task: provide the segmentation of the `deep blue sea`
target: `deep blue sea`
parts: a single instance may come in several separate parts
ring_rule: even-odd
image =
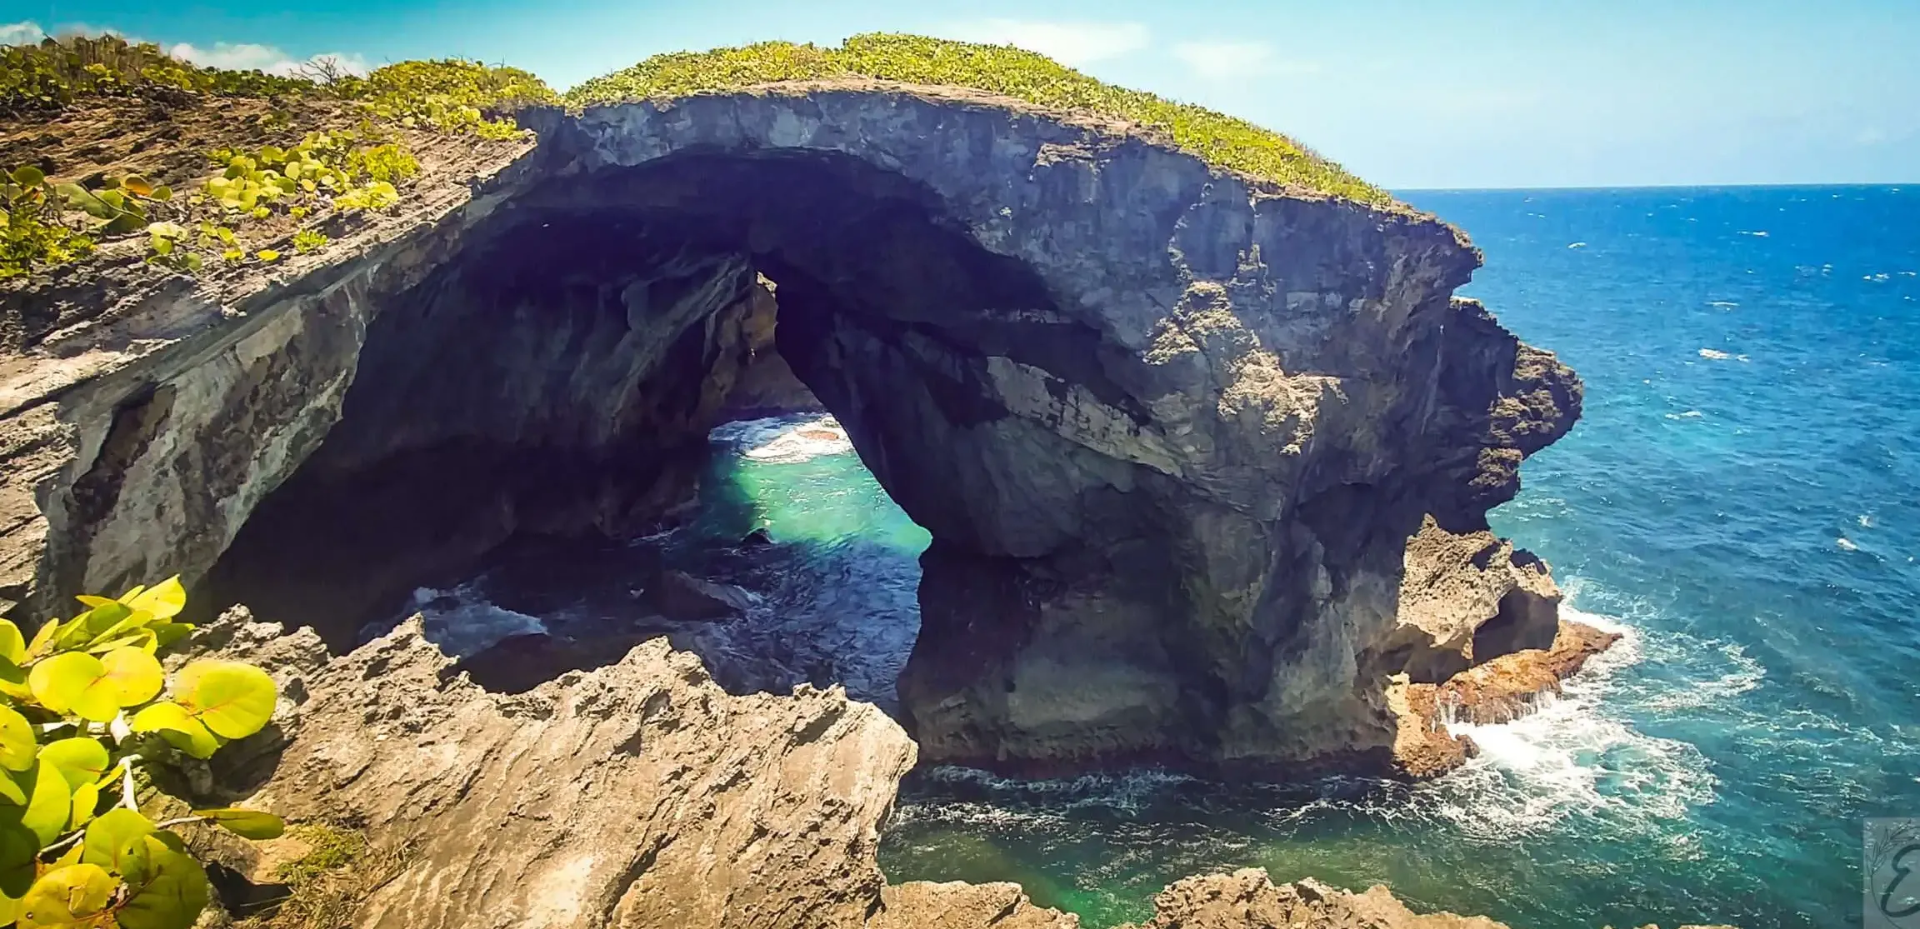
[[[1224,787],[1157,773],[1048,782],[1014,782],[946,768],[912,777],[885,837],[882,861],[892,879],[1018,880],[1040,903],[1074,910],[1095,927],[1143,917],[1161,886],[1189,874],[1257,864],[1281,881],[1309,876],[1356,889],[1383,881],[1415,906],[1491,916],[1523,929],[1727,922],[1748,928],[1859,926],[1861,819],[1920,812],[1920,313],[1920,186],[1407,193],[1404,198],[1468,230],[1487,260],[1468,288],[1525,340],[1557,351],[1587,382],[1586,416],[1571,435],[1525,464],[1520,498],[1495,513],[1495,528],[1550,560],[1576,614],[1627,636],[1538,714],[1511,724],[1470,728],[1484,755],[1442,780],[1413,787],[1348,779],[1298,788]],[[760,571],[770,627],[715,631],[706,651],[723,662],[770,640],[817,642],[747,676],[827,676],[882,704],[914,637],[916,557],[927,538],[890,503],[844,444],[781,438],[793,419],[722,428],[701,522],[676,546],[688,552],[765,524],[782,544],[778,571]]]

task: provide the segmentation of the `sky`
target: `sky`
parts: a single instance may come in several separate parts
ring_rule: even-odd
[[[1376,183],[1395,189],[1920,182],[1920,0],[1458,0],[1445,4],[1422,0],[1187,0],[1178,3],[1107,0],[947,3],[918,0],[541,0],[319,0],[291,3],[124,0],[0,0],[0,43],[53,31],[111,29],[205,64],[274,69],[322,54],[362,67],[415,58],[459,56],[527,68],[560,89],[658,53],[775,39],[832,44],[853,33],[887,31],[1014,44],[1040,51],[1102,79],[1215,108],[1286,133]]]

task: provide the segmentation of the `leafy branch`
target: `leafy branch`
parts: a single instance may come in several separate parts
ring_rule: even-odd
[[[193,626],[175,620],[186,600],[177,577],[152,588],[137,587],[118,598],[79,597],[88,610],[68,621],[46,623],[29,643],[13,623],[0,619],[0,924],[30,929],[85,926],[100,929],[188,929],[210,899],[206,872],[171,829],[192,823],[212,824],[249,838],[276,838],[285,826],[272,814],[244,809],[207,809],[156,823],[139,811],[135,772],[171,747],[195,758],[209,758],[226,743],[256,733],[271,719],[278,690],[266,672],[245,663],[205,659],[189,662],[169,680],[155,653],[183,639]]]

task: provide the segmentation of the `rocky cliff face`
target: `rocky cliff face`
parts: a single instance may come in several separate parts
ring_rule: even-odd
[[[1518,461],[1571,428],[1581,392],[1571,371],[1502,330],[1478,304],[1452,298],[1479,258],[1452,227],[1410,211],[1317,198],[1217,170],[1133,130],[958,91],[845,84],[792,86],[539,117],[540,143],[437,175],[420,207],[270,278],[231,279],[200,287],[109,277],[106,288],[57,282],[7,296],[33,308],[94,297],[107,309],[24,343],[0,370],[4,589],[21,614],[47,610],[57,596],[180,572],[289,620],[338,616],[472,557],[514,532],[618,531],[664,512],[685,482],[679,463],[751,362],[755,274],[777,284],[779,355],[844,425],[879,482],[936,540],[923,560],[923,633],[899,689],[923,757],[1017,771],[1074,769],[1149,760],[1216,772],[1285,776],[1333,765],[1390,768],[1401,727],[1389,687],[1436,683],[1499,654],[1553,642],[1558,595],[1543,565],[1487,534],[1484,512],[1516,492]]]

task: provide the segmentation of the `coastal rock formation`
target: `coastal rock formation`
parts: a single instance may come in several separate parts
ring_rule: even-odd
[[[220,654],[266,666],[291,697],[276,716],[276,738],[256,740],[221,758],[225,783],[246,785],[252,804],[294,818],[355,824],[377,843],[407,843],[405,867],[360,903],[353,920],[357,928],[503,929],[862,926],[880,901],[884,880],[875,861],[878,829],[915,754],[901,728],[870,705],[850,702],[839,689],[730,697],[710,681],[697,658],[655,639],[595,672],[572,672],[521,695],[490,694],[453,669],[452,660],[423,638],[417,619],[331,663],[316,636],[276,637],[280,629],[234,610],[201,637]]]
[[[513,534],[625,533],[667,513],[684,495],[711,419],[758,360],[756,318],[772,280],[778,356],[842,424],[881,485],[935,540],[923,559],[922,635],[899,685],[905,719],[925,758],[1016,771],[1072,770],[1152,761],[1211,772],[1281,778],[1337,766],[1392,771],[1399,726],[1387,693],[1397,674],[1424,685],[1554,637],[1558,595],[1543,565],[1487,533],[1486,510],[1515,494],[1519,460],[1566,433],[1579,413],[1580,382],[1550,354],[1521,344],[1476,303],[1452,297],[1480,260],[1458,230],[1409,208],[1332,199],[1214,168],[1137,128],[966,91],[848,80],[531,115],[540,139],[447,162],[412,213],[385,219],[270,276],[239,271],[196,289],[177,279],[61,279],[6,294],[49,322],[21,335],[0,369],[1,590],[21,615],[46,615],[60,596],[184,573],[214,602],[239,600],[347,646],[364,614],[415,586],[443,581]]]
[[[1235,872],[1186,878],[1171,885],[1155,897],[1156,917],[1134,929],[1507,929],[1507,925],[1481,916],[1461,916],[1445,912],[1425,914],[1415,913],[1381,884],[1360,893],[1347,892],[1310,879],[1282,885],[1273,884],[1265,870],[1243,869]],[[1683,926],[1679,929],[1732,929],[1724,926]],[[1650,925],[1641,929],[1659,929]]]
[[[1151,921],[1133,929],[1279,929],[1295,927],[1354,929],[1506,929],[1506,925],[1484,917],[1464,917],[1449,913],[1415,914],[1380,884],[1358,894],[1332,888],[1312,879],[1276,886],[1263,869],[1244,869],[1230,873],[1191,877],[1172,884],[1155,897],[1156,916]]]

